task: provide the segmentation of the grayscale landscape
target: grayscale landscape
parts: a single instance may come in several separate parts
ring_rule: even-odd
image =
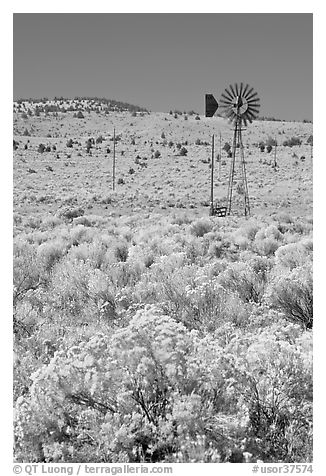
[[[18,25],[29,24],[25,14],[18,14],[14,30],[17,64],[13,106],[13,259],[14,409],[14,460],[19,463],[303,463],[313,463],[312,451],[313,217],[313,121],[308,108],[286,114],[286,91],[279,107],[276,98],[261,94],[263,79],[253,81],[239,70],[232,80],[219,82],[215,92],[207,81],[198,86],[198,102],[176,103],[165,93],[161,93],[163,107],[140,103],[140,93],[130,102],[131,92],[111,98],[109,80],[106,95],[81,93],[77,86],[75,95],[42,96],[44,80],[40,80],[40,95],[34,93],[32,81],[24,96],[24,69],[18,61],[24,34],[18,42]],[[244,99],[247,81],[259,95],[259,112],[248,115],[253,103]],[[231,164],[235,165],[231,211],[220,217],[215,210],[228,206]],[[212,92],[219,106],[212,118],[205,115],[205,96]],[[228,118],[220,96],[231,84],[235,91]],[[61,15],[46,14],[43,21],[60,23]],[[244,215],[245,184],[249,193],[250,211]],[[242,132],[242,144],[234,140],[237,120]],[[240,169],[239,152],[243,152],[246,184]],[[301,18],[310,26],[311,14]],[[211,200],[212,164],[213,168],[213,204]],[[127,17],[118,14],[121,26]],[[279,117],[273,108],[280,107]]]

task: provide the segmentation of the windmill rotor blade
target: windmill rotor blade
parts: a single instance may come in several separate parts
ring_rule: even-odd
[[[253,120],[257,119],[258,115],[257,113],[248,113],[247,117],[252,119]]]
[[[250,107],[247,109],[249,112],[253,112],[254,114],[258,114],[260,109],[259,107]]]
[[[220,103],[220,104],[231,105],[232,103],[231,101],[227,99],[221,98]]]
[[[224,94],[228,97],[229,97],[230,100],[233,100],[233,97],[231,92],[226,88],[224,92]]]
[[[247,117],[250,121],[251,119],[251,122],[257,118],[259,116],[256,114],[248,113]]]
[[[233,95],[233,98],[237,97],[236,96],[235,90],[234,90],[232,85],[230,83],[230,86],[229,86]]]
[[[232,103],[225,103],[223,106],[224,109],[232,109],[233,105]]]
[[[230,104],[232,103],[232,99],[227,97],[228,96],[226,96],[222,94],[221,97],[221,101],[226,102],[224,103]]]
[[[224,101],[227,101],[228,104],[233,104],[234,99],[233,97],[223,96]]]
[[[257,116],[257,115],[250,112],[248,112],[246,116],[247,116],[247,117],[250,121],[251,123]]]
[[[260,103],[250,103],[249,102],[248,107],[253,107],[260,108]]]
[[[248,98],[247,96],[246,98],[247,102],[255,102],[260,101],[260,97],[259,99],[258,95],[254,96]]]
[[[248,102],[248,106],[260,106],[259,99],[254,99],[256,100],[250,101]]]
[[[252,97],[246,100],[249,102],[252,103],[252,102],[256,102],[260,100],[258,96],[254,97]]]
[[[246,94],[248,90],[249,86],[249,84],[246,84],[246,85],[242,93],[242,96],[245,97],[246,97]]]
[[[249,101],[252,100],[252,99],[257,97],[259,100],[258,96],[258,93],[256,92],[252,93],[249,97],[249,94],[246,99]]]
[[[233,98],[230,98],[225,95],[222,93],[221,97],[221,99],[222,97],[221,102],[222,100],[228,103],[229,104],[233,102]]]
[[[245,96],[248,101],[248,98],[252,93],[254,90],[253,86],[252,88],[250,88],[247,92]]]
[[[236,115],[232,112],[226,116],[229,121],[233,121],[235,119]]]
[[[249,86],[249,84],[241,82],[239,83],[230,84],[222,93],[220,101],[220,106],[223,116],[231,123],[235,125],[247,127],[248,124],[253,122],[253,120],[257,118],[260,108],[260,100],[257,92],[254,91],[254,88]]]
[[[246,120],[250,122],[251,124],[253,120],[253,117],[249,116],[249,114],[246,114],[245,116]]]
[[[251,111],[248,109],[245,114],[245,115],[247,118],[251,117],[255,117],[255,114]]]
[[[255,106],[249,106],[248,109],[250,110],[254,110],[259,112],[260,108],[260,105],[256,106],[258,105],[253,105]]]
[[[257,113],[260,111],[254,112],[252,110],[248,110],[246,115],[251,117],[255,118],[257,117]]]
[[[248,111],[250,112],[257,113],[258,115],[259,111],[259,108],[250,107],[249,109],[248,107]]]
[[[259,107],[250,105],[248,108],[249,111],[259,111]]]
[[[251,106],[255,107],[256,105],[260,105],[259,98],[256,98],[255,100],[248,102],[248,106]]]

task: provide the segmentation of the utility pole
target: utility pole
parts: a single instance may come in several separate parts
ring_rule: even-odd
[[[219,132],[219,169],[218,178],[220,181],[221,173],[221,160],[222,162],[221,155],[221,132]]]
[[[310,144],[311,148],[311,149],[310,153],[311,151],[310,155],[312,160],[313,158],[313,144],[312,140]]]
[[[115,165],[116,167],[115,160],[115,141],[116,143],[115,136],[115,129],[114,127],[113,144],[113,161],[112,178],[112,184],[113,192],[115,189]]]
[[[210,215],[213,216],[214,214],[214,133],[212,136],[212,148],[211,167],[211,189],[210,208]]]

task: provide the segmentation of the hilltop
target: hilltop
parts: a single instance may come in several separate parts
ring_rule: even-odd
[[[52,113],[79,112],[79,111],[88,113],[92,112],[109,114],[111,112],[120,112],[124,111],[135,112],[149,112],[146,108],[124,102],[111,99],[94,97],[76,97],[72,99],[61,97],[52,99],[45,98],[39,99],[34,98],[26,99],[21,98],[14,101],[13,108],[14,112],[31,115],[35,114],[37,116],[41,113]]]

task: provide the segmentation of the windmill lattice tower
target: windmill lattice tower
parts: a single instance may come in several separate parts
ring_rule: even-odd
[[[250,215],[250,207],[248,187],[246,173],[246,164],[244,156],[244,148],[242,138],[243,125],[246,127],[248,122],[252,123],[257,116],[260,107],[258,95],[253,88],[249,88],[248,84],[244,87],[243,83],[233,85],[231,85],[222,93],[220,102],[223,113],[234,126],[233,142],[232,147],[232,154],[229,177],[227,200],[227,214],[231,214],[233,195],[233,190],[236,179],[239,174],[240,182],[238,182],[239,189],[244,198],[244,212],[245,216]],[[239,171],[236,170],[237,155],[239,155]]]

